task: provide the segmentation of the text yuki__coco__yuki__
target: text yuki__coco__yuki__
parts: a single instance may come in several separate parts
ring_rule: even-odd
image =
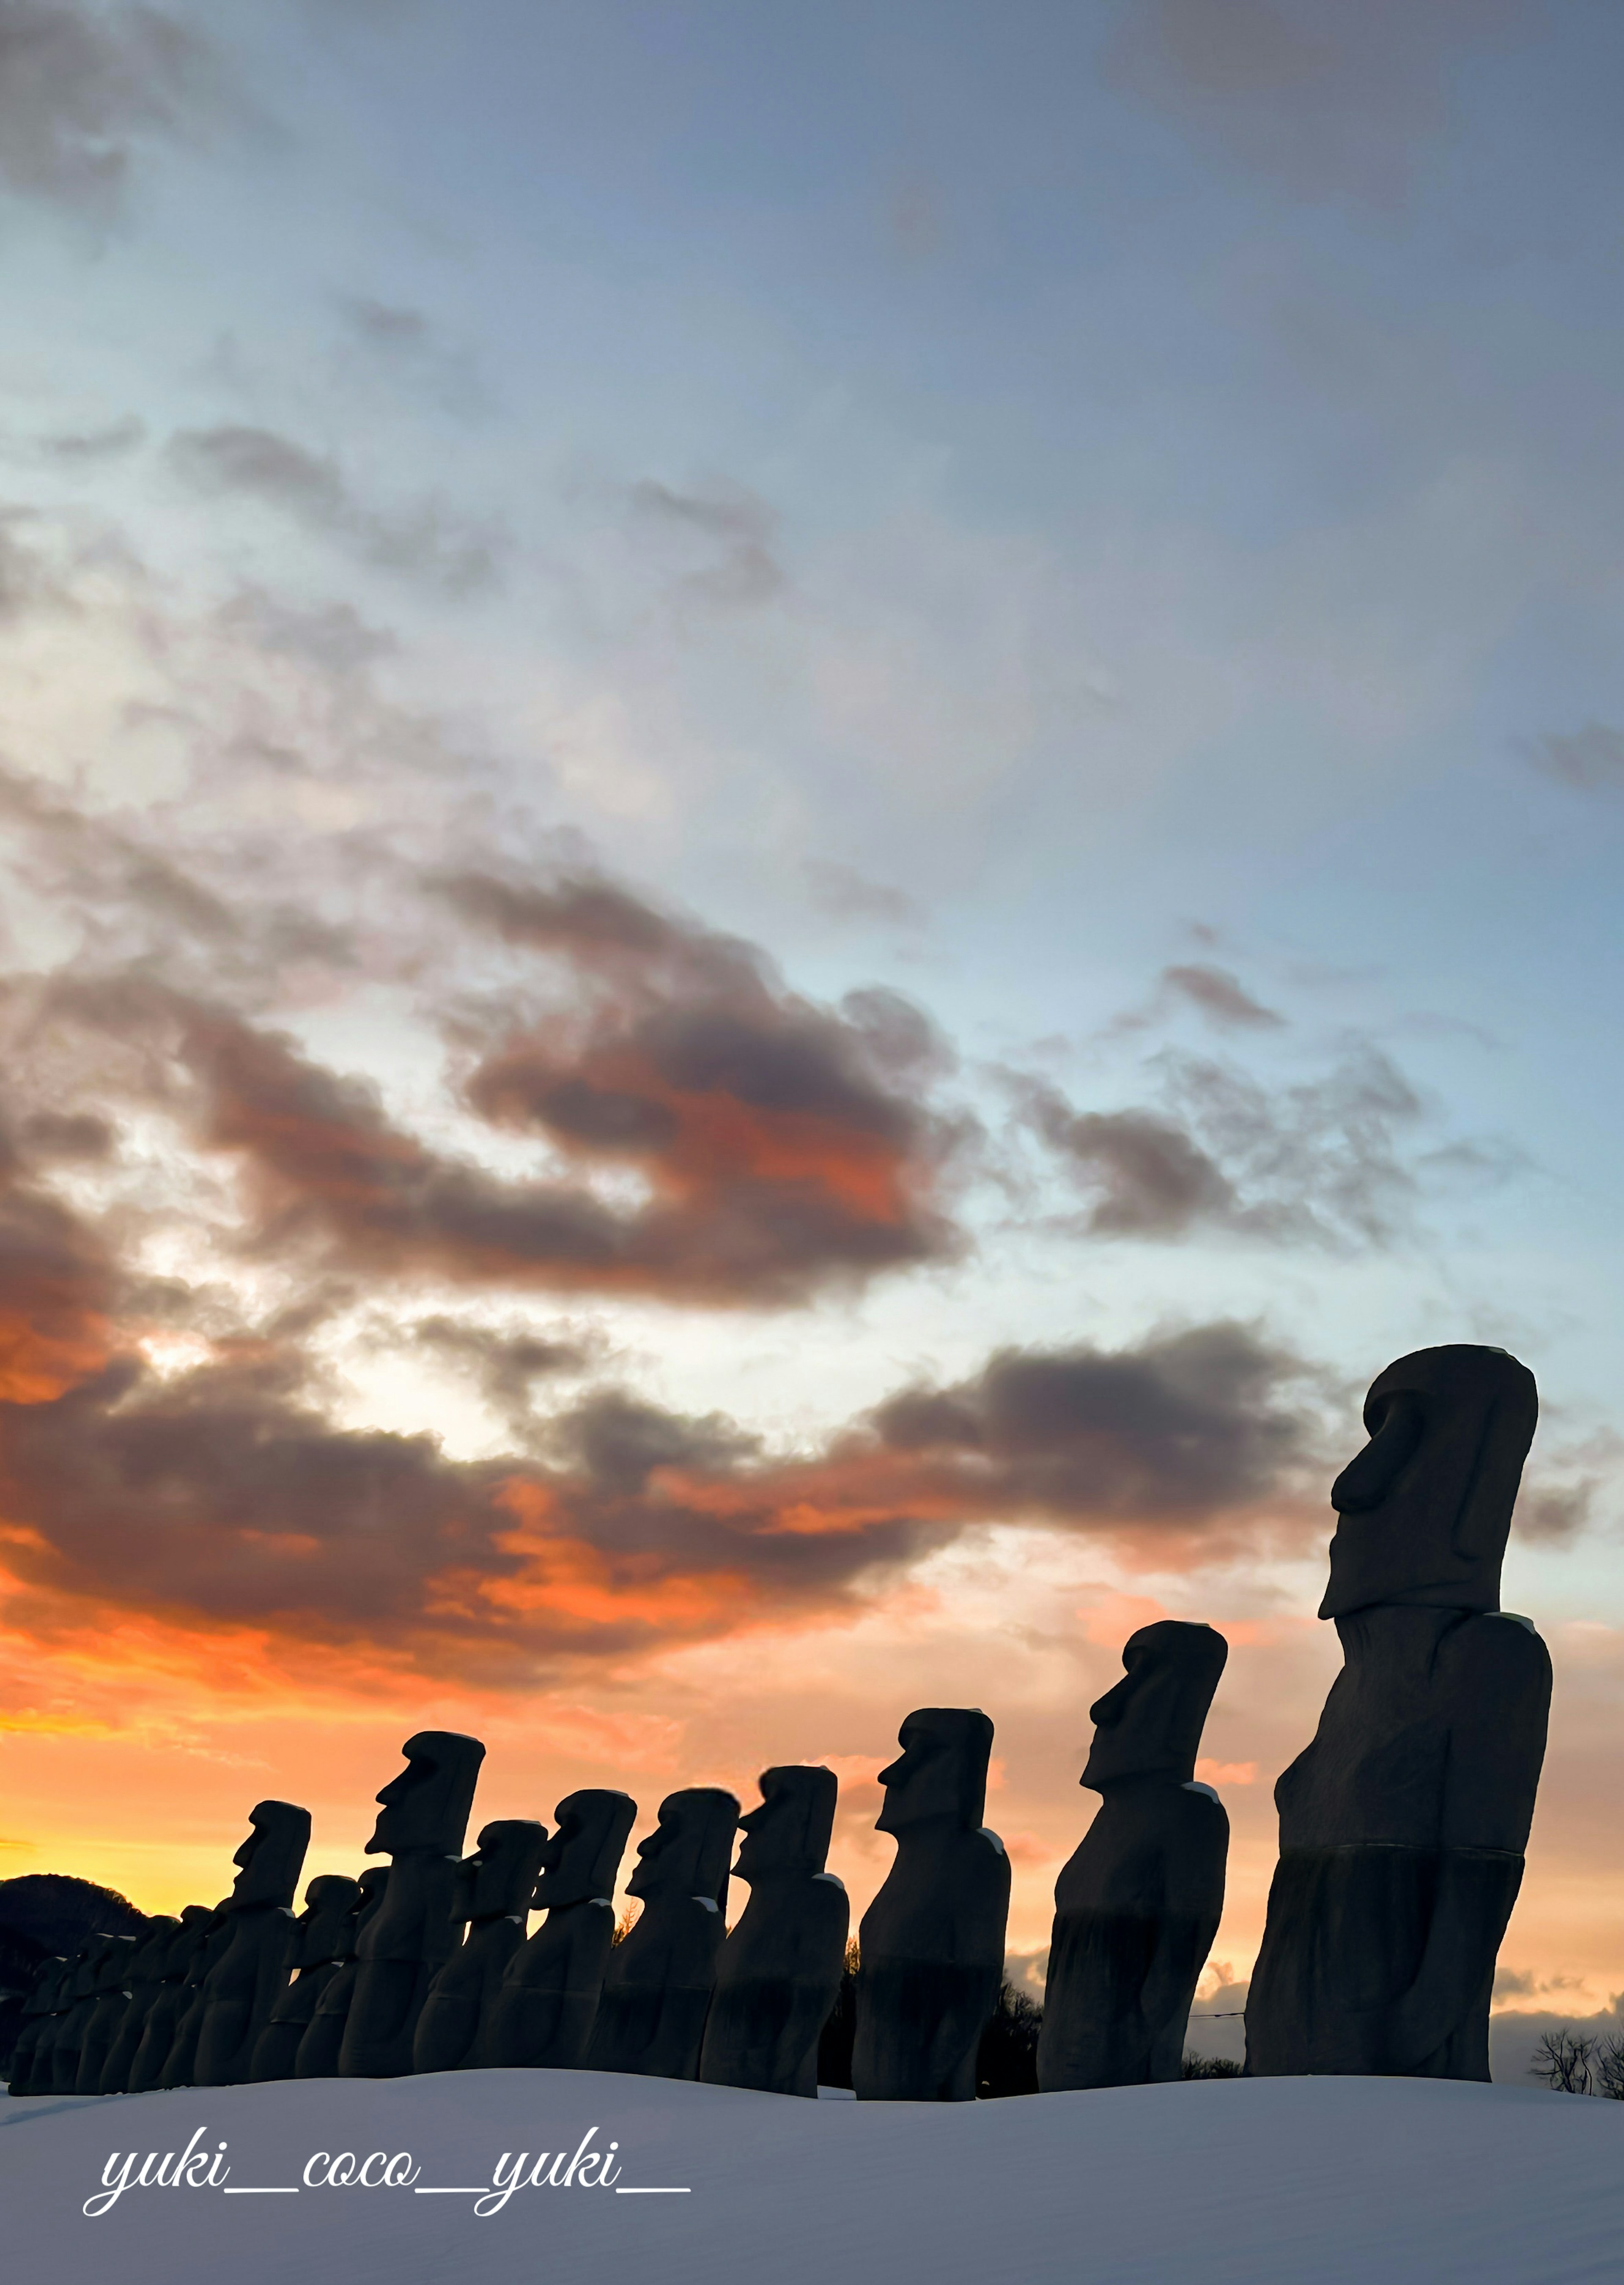
[[[82,2203],[87,2218],[102,2218],[128,2190],[153,2188],[213,2188],[227,2195],[282,2195],[326,2188],[408,2189],[420,2195],[468,2196],[475,2201],[473,2210],[482,2218],[499,2211],[519,2188],[575,2187],[615,2188],[616,2195],[687,2195],[686,2187],[632,2187],[619,2184],[618,2141],[611,2140],[604,2150],[592,2148],[598,2128],[590,2127],[568,2161],[565,2152],[503,2152],[493,2168],[490,2185],[423,2185],[419,2179],[422,2170],[410,2152],[374,2152],[363,2158],[351,2152],[316,2151],[306,2161],[297,2183],[232,2185],[225,2140],[213,2152],[198,2147],[207,2130],[198,2127],[182,2153],[111,2153],[101,2174],[102,2187]]]

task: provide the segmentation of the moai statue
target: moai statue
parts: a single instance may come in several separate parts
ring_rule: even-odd
[[[95,1968],[93,2000],[85,2021],[73,2092],[81,2095],[99,2094],[108,2058],[130,1998],[130,1972],[139,1939],[127,1935],[104,1937]]]
[[[309,1843],[311,1821],[309,1810],[286,1802],[259,1802],[250,1813],[251,1831],[232,1858],[239,1869],[229,1904],[230,1935],[224,1951],[208,1976],[192,2083],[201,2086],[240,2084],[251,2078],[255,2046],[277,2000],[287,1987],[296,1941],[296,1925],[291,1907]]]
[[[349,1876],[331,1874],[315,1877],[305,1888],[305,1910],[297,1919],[292,1955],[293,1978],[277,1997],[255,2043],[250,2076],[256,2082],[294,2077],[301,2042],[311,2022],[323,1991],[341,1969],[341,1962],[354,1951],[351,1917],[361,1894],[358,1883]]]
[[[381,1812],[365,1851],[390,1855],[391,1874],[382,1907],[369,1918],[357,1943],[357,1970],[340,2056],[340,2076],[376,2077],[408,2075],[412,2071],[412,2043],[420,2014],[435,1976],[456,1947],[460,1931],[451,1916],[461,1852],[484,1746],[460,1732],[424,1731],[408,1739],[403,1748],[408,1766],[377,1795]]]
[[[525,1943],[527,1916],[546,1839],[546,1826],[537,1820],[504,1820],[487,1825],[479,1833],[475,1852],[462,1864],[452,1920],[467,1923],[467,1936],[436,1975],[418,2021],[413,2044],[413,2067],[420,2073],[448,2070],[479,2063],[480,2034],[512,1959]]]
[[[343,2037],[359,1971],[357,1948],[362,1936],[383,1906],[391,1874],[388,1866],[369,1866],[361,1871],[353,1901],[341,1929],[336,1973],[325,1982],[315,2000],[314,2011],[296,2050],[293,2076],[301,2078],[338,2076]]]
[[[182,1926],[176,1915],[150,1915],[128,1966],[129,1997],[101,2074],[100,2093],[125,2093],[151,2008],[161,1989],[171,1949]]]
[[[661,1804],[655,1831],[642,1841],[627,1891],[643,1900],[644,1911],[634,1927],[611,1953],[584,2061],[587,2069],[687,2080],[696,2078],[706,2017],[724,1936],[729,1858],[740,1807],[735,1795],[718,1788],[690,1788],[671,1794]]]
[[[90,2019],[97,1999],[97,1979],[113,1938],[98,1934],[89,1938],[74,1954],[72,1976],[68,1987],[69,2006],[59,2022],[51,2046],[51,2083],[50,2091],[57,2094],[75,2093],[80,2057]]]
[[[1248,2069],[1253,2075],[1346,2074],[1488,2080],[1487,2017],[1495,1957],[1519,1884],[1545,1744],[1552,1670],[1543,1645],[1528,1621],[1499,1611],[1500,1574],[1522,1466],[1538,1419],[1534,1377],[1505,1351],[1462,1344],[1424,1350],[1390,1365],[1371,1386],[1363,1413],[1370,1441],[1331,1488],[1338,1520],[1322,1617],[1334,1620],[1345,1657],[1313,1741],[1277,1781],[1281,1851],[1246,2014]]]
[[[546,1914],[541,1928],[513,1953],[482,2030],[475,2058],[483,2065],[573,2069],[582,2066],[614,1943],[614,1887],[636,1813],[636,1802],[623,1792],[588,1787],[569,1795],[554,1808],[555,1830],[543,1849],[531,1905]]]
[[[975,2099],[977,2054],[981,2036],[995,2009],[1002,1981],[1010,1873],[1002,1842],[981,1823],[993,1724],[980,1709],[929,1708],[909,1714],[898,1732],[904,1753],[879,1774],[886,1795],[875,1829],[895,1834],[898,1845],[892,1868],[860,1923],[852,2084],[859,2100],[967,2100]]]
[[[73,1963],[59,1957],[50,1957],[41,1963],[23,2002],[23,2022],[10,2066],[9,2092],[17,2097],[50,2091],[50,2050],[60,2016],[66,2011]]]
[[[740,1819],[743,1837],[734,1872],[750,1887],[749,1903],[722,1946],[698,2074],[705,2081],[816,2098],[819,2038],[841,1986],[851,1911],[843,1883],[825,1870],[838,1792],[835,1773],[820,1766],[778,1766],[760,1774],[761,1805]]]
[[[225,1955],[232,1938],[230,1896],[216,1905],[189,1957],[177,2014],[174,2038],[156,2085],[169,2090],[193,2085],[197,2050],[208,2003],[208,1985],[210,1975]]]
[[[1193,1993],[1222,1913],[1228,1821],[1215,1793],[1193,1779],[1202,1729],[1228,1652],[1223,1637],[1209,1626],[1165,1620],[1135,1631],[1121,1653],[1126,1676],[1090,1709],[1096,1733],[1080,1783],[1102,1794],[1102,1805],[1082,1841],[1058,1877],[1038,2063],[1039,2086],[1044,2092],[1178,2080]]]
[[[190,1974],[215,1916],[212,1908],[192,1904],[183,1908],[178,1927],[171,1938],[157,1990],[148,2007],[138,2046],[129,2069],[125,2092],[144,2093],[160,2086],[184,2010],[194,1994]]]

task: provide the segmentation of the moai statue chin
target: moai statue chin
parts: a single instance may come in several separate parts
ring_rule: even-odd
[[[376,1796],[381,1810],[365,1853],[388,1853],[392,1862],[384,1904],[368,1920],[357,1941],[357,1969],[340,2055],[340,2076],[392,2077],[411,2074],[416,2023],[434,1978],[457,1945],[461,1932],[452,1915],[462,1849],[484,1745],[461,1733],[424,1731],[408,1739],[403,1748],[408,1766]]]
[[[833,1771],[816,1766],[779,1766],[761,1773],[762,1804],[740,1820],[743,1837],[734,1871],[750,1886],[750,1902],[722,1947],[698,2075],[707,2081],[815,2099],[819,2038],[840,1988],[849,1927],[849,1904],[843,1882],[825,1870],[839,1786]]]
[[[467,1936],[437,1973],[418,2021],[413,2044],[413,2068],[420,2073],[455,2069],[476,2063],[481,2029],[514,1956],[525,1942],[526,1919],[546,1837],[546,1826],[536,1820],[502,1820],[487,1825],[478,1835],[475,1851],[461,1865],[452,1920],[467,1924]]]
[[[388,1866],[376,1865],[363,1869],[338,1932],[334,1975],[324,1980],[315,1998],[312,2014],[297,2046],[292,2076],[301,2078],[338,2076],[343,2037],[359,1973],[358,1945],[367,1928],[383,1907],[392,1873]]]
[[[310,1839],[311,1819],[307,1810],[282,1801],[259,1802],[250,1813],[250,1832],[232,1858],[239,1869],[228,1907],[230,1935],[224,1951],[208,1976],[192,2080],[198,2085],[239,2085],[252,2078],[255,2046],[289,1979],[296,1940],[296,1925],[291,1908]]]
[[[1122,1651],[1125,1676],[1090,1709],[1096,1732],[1080,1784],[1100,1793],[1102,1805],[1058,1880],[1037,2069],[1040,2092],[1172,2081],[1181,2077],[1184,2039],[1194,1990],[1221,1917],[1228,1834],[1228,1817],[1214,1794],[1193,1779],[1203,1726],[1228,1652],[1223,1637],[1207,1625],[1165,1620],[1135,1631]]]
[[[1247,2009],[1248,2070],[1254,2075],[1348,2074],[1488,2079],[1487,2016],[1495,1956],[1519,1885],[1545,1744],[1551,1677],[1548,1653],[1528,1621],[1499,1612],[1500,1573],[1524,1460],[1538,1420],[1534,1377],[1503,1350],[1462,1345],[1424,1350],[1390,1365],[1371,1386],[1363,1413],[1370,1441],[1331,1488],[1338,1516],[1322,1618],[1333,1619],[1345,1655],[1313,1741],[1277,1782],[1281,1849]]]
[[[182,1909],[178,1927],[170,1940],[157,1989],[147,2009],[139,2043],[129,2066],[125,2091],[142,2093],[161,2086],[183,2014],[196,1991],[191,1976],[215,1918],[213,1908],[191,1904]]]
[[[92,2001],[85,2019],[80,2046],[74,2091],[82,2095],[99,2094],[109,2056],[129,2003],[132,1964],[140,1939],[132,1936],[116,1936],[104,1938],[95,1966]]]
[[[99,2092],[105,2093],[126,2093],[151,2009],[163,1988],[170,1953],[183,1923],[174,1915],[151,1915],[130,1958],[128,1969],[129,1999],[122,2012],[102,2071]]]
[[[582,2066],[614,1944],[614,1890],[623,1855],[637,1814],[635,1801],[621,1791],[586,1787],[566,1797],[554,1808],[555,1828],[541,1854],[531,1905],[546,1915],[539,1929],[513,1952],[482,2026],[475,2060],[485,2065],[571,2069]]]
[[[255,2043],[250,2076],[255,2082],[294,2077],[300,2044],[313,2020],[321,1994],[353,1952],[352,1916],[362,1894],[358,1882],[348,1876],[330,1874],[314,1877],[305,1889],[305,1909],[296,1920],[291,1958],[294,1977],[279,1994]]]
[[[898,1733],[903,1754],[879,1774],[886,1795],[875,1828],[896,1835],[898,1849],[890,1871],[860,1923],[852,2084],[859,2100],[973,2100],[978,2042],[996,2007],[1002,1980],[1010,1875],[1002,1842],[982,1824],[993,1724],[980,1709],[927,1708],[908,1715]]]
[[[732,1794],[718,1788],[690,1788],[672,1794],[661,1804],[655,1831],[642,1841],[628,1888],[645,1906],[637,1923],[611,1953],[584,2061],[587,2069],[684,2079],[697,2077],[704,2028],[724,1936],[729,1859],[741,1804]]]

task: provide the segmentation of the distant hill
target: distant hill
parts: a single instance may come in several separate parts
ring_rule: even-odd
[[[134,1935],[145,1926],[145,1916],[121,1894],[75,1876],[38,1873],[0,1881],[0,1951],[6,1959],[71,1954],[94,1935]]]

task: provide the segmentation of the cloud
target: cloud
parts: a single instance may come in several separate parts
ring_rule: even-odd
[[[771,549],[780,518],[765,503],[742,487],[716,486],[703,491],[679,491],[651,479],[632,484],[629,496],[639,521],[652,532],[702,542],[709,558],[681,574],[682,589],[711,603],[748,609],[771,601],[786,588],[787,577]]]
[[[145,424],[132,414],[98,428],[56,433],[37,438],[35,448],[43,459],[68,469],[96,468],[137,450],[146,436]]]
[[[37,610],[72,609],[69,591],[46,554],[17,536],[17,527],[31,521],[27,510],[0,506],[0,624],[16,621]]]
[[[1574,790],[1588,791],[1624,788],[1624,731],[1594,720],[1571,734],[1551,734],[1519,744],[1518,751],[1537,772]]]
[[[443,411],[466,417],[484,410],[489,398],[472,354],[449,345],[427,314],[414,307],[388,302],[366,294],[348,294],[340,298],[339,310],[348,332],[380,371],[397,386],[403,383],[424,392]]]
[[[16,194],[106,219],[123,202],[140,147],[153,138],[187,141],[222,115],[224,92],[215,51],[198,32],[171,14],[148,4],[98,8],[55,0],[0,0],[0,185]]]
[[[1220,1029],[1280,1027],[1284,1019],[1251,997],[1231,972],[1205,964],[1173,965],[1163,970],[1160,982],[1165,990],[1184,999]]]
[[[881,922],[910,928],[922,927],[927,915],[918,901],[901,889],[870,880],[850,866],[834,860],[804,860],[802,868],[817,909],[835,918]]]
[[[432,495],[401,511],[375,508],[359,499],[337,463],[272,430],[251,425],[177,431],[166,449],[171,467],[196,490],[215,496],[232,494],[256,500],[318,537],[339,540],[367,562],[406,578],[421,580],[457,595],[491,584],[506,539],[495,522],[473,521]]]
[[[583,1371],[600,1358],[603,1344],[592,1337],[573,1332],[550,1338],[523,1327],[473,1323],[440,1314],[417,1321],[409,1330],[416,1347],[474,1374],[485,1397],[515,1435],[526,1436],[534,1425],[532,1409],[537,1383]]]

